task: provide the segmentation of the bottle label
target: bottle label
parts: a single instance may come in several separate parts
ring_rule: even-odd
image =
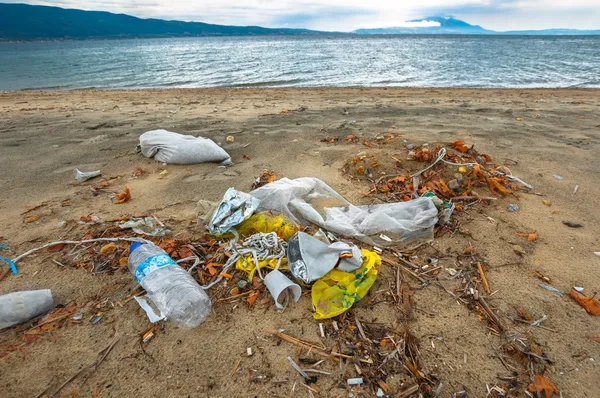
[[[154,271],[160,268],[177,265],[175,261],[171,257],[166,254],[161,254],[152,256],[143,261],[137,268],[134,276],[137,282],[140,283],[147,276]]]

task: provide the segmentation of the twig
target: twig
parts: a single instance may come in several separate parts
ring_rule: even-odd
[[[24,211],[19,214],[22,215],[26,214],[30,212],[46,205],[47,204],[46,202],[42,202],[41,204],[33,206],[34,207],[29,208]]]
[[[231,376],[235,375],[235,374],[241,363],[241,359],[240,358],[232,370],[231,375]]]
[[[40,324],[33,326],[32,329],[34,329],[56,321],[64,319],[74,314],[72,313],[66,313],[68,314],[64,314],[53,319],[48,320]]]
[[[393,266],[399,267],[421,282],[424,283],[428,283],[427,281],[408,268],[390,259],[386,258],[382,258],[383,261]]]
[[[355,358],[352,356],[334,352],[329,353],[321,350],[320,348],[312,344],[307,343],[294,338],[290,336],[272,329],[265,329],[265,332],[273,335],[283,340],[293,344],[299,347],[305,348],[311,350],[321,356],[328,358],[334,357],[338,358],[353,359]],[[365,359],[359,358],[359,361],[365,363],[371,364],[374,362],[370,359]]]
[[[460,197],[454,197],[450,199],[450,201],[454,201],[473,200],[488,200],[493,201],[498,199],[496,197],[478,196],[462,196]]]
[[[356,320],[356,324],[358,329],[361,336],[365,341],[369,341],[367,337],[364,332],[363,328],[359,320],[357,318]]]
[[[248,295],[252,293],[252,291],[250,291],[242,293],[232,296],[215,300],[215,302],[218,302],[227,301],[243,297]]]
[[[478,301],[480,304],[488,314],[492,320],[498,327],[500,331],[504,331],[504,327],[503,326],[498,318],[493,312],[482,296],[478,296]]]
[[[287,359],[290,364],[294,370],[296,370],[300,375],[306,379],[310,379],[309,378],[308,374],[304,372],[294,360],[289,356],[288,355]]]
[[[487,279],[483,269],[482,263],[478,262],[477,265],[478,270],[482,280],[482,282],[484,289],[489,296],[491,293]]]
[[[98,359],[89,365],[83,368],[77,372],[72,376],[64,382],[56,389],[52,395],[53,397],[58,395],[59,392],[71,382],[77,378],[81,374],[88,370],[93,369],[91,368],[97,369],[98,367],[105,359],[120,339],[120,336],[117,336],[109,346],[100,351],[98,355],[102,355]]]

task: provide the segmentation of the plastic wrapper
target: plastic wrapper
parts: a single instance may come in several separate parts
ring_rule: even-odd
[[[242,271],[246,272],[248,275],[248,280],[252,282],[257,271],[256,263],[254,261],[252,255],[240,258],[236,261],[235,268]],[[259,260],[258,265],[261,270],[265,268],[274,270],[277,266],[281,259],[274,258],[267,260]],[[286,259],[282,258],[278,269],[288,269],[288,263]]]
[[[353,304],[363,298],[373,285],[377,277],[378,272],[377,268],[381,265],[381,258],[376,253],[363,249],[361,252],[363,260],[362,266],[353,273],[344,272],[337,269],[332,270],[326,275],[314,283],[311,291],[312,303],[316,312],[312,315],[316,319],[325,319],[334,317],[339,315],[351,308]]]
[[[235,228],[241,237],[246,237],[258,233],[264,233],[275,232],[279,238],[288,241],[296,232],[300,230],[300,225],[294,221],[282,215],[275,215],[270,212],[264,212],[260,213],[254,214],[240,224]]]
[[[213,141],[207,138],[184,135],[161,129],[146,132],[140,136],[140,145],[143,155],[161,162],[169,164],[194,164],[208,162],[214,162],[221,163],[226,165],[231,163],[230,155]]]
[[[101,175],[101,171],[100,170],[87,172],[82,172],[78,169],[74,169],[74,176],[77,182],[82,182],[86,181],[90,179]]]
[[[303,232],[299,232],[288,241],[287,257],[291,273],[297,278],[308,284],[324,276],[337,265],[339,270],[346,271],[353,271],[359,268],[362,263],[362,259],[360,249],[356,246],[351,246],[342,242],[335,242],[334,244],[328,245],[316,238]]]
[[[223,198],[212,215],[208,228],[209,232],[214,235],[220,236],[226,233],[231,229],[250,217],[259,205],[259,200],[246,193],[237,191],[233,188],[229,188],[226,192]]]
[[[281,213],[297,222],[306,221],[311,222],[326,230],[351,238],[355,238],[369,245],[390,246],[418,239],[433,240],[433,229],[438,220],[438,211],[431,198],[423,197],[405,202],[358,206],[353,205],[322,181],[316,178],[301,178],[293,180],[283,178],[250,192],[250,194],[261,201],[258,211],[271,210]],[[391,239],[380,239],[380,234],[384,234]]]

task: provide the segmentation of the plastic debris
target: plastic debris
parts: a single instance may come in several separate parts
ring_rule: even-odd
[[[49,311],[54,307],[54,301],[51,290],[47,289],[40,290],[20,291],[2,295],[0,297],[0,330],[9,327],[20,324]]]
[[[140,145],[143,155],[161,162],[169,164],[193,164],[207,162],[219,162],[225,165],[231,163],[230,155],[213,141],[209,139],[201,137],[195,137],[191,135],[184,135],[160,129],[146,132],[140,136]]]
[[[229,188],[213,214],[210,222],[207,228],[211,234],[219,236],[225,234],[232,228],[238,225],[251,216],[260,204],[260,200],[246,193],[240,192],[233,188]]]
[[[360,378],[351,378],[347,380],[347,383],[350,385],[360,385],[364,383],[364,381],[362,377]]]
[[[303,232],[299,232],[289,240],[287,250],[287,257],[290,270],[294,277],[301,280],[306,283],[311,283],[316,280],[321,278],[338,265],[338,269],[348,272],[352,272],[359,268],[362,264],[362,258],[360,250],[357,246],[351,246],[342,242],[336,242],[328,246],[318,239],[310,235]]]
[[[151,323],[154,323],[159,321],[165,319],[166,316],[158,309],[154,305],[150,299],[150,298],[144,295],[145,296],[134,296],[134,298],[141,308],[143,309]]]
[[[423,197],[406,202],[388,203],[369,206],[354,206],[321,180],[314,178],[300,178],[293,180],[283,178],[250,192],[250,194],[261,201],[259,210],[271,210],[279,212],[296,221],[302,220],[313,223],[324,229],[351,238],[355,238],[369,245],[390,246],[420,238],[433,240],[433,229],[438,220],[438,210],[431,198]],[[391,238],[393,242],[387,242],[378,237],[382,233]]]
[[[0,257],[0,261],[2,261],[6,262],[9,266],[11,270],[11,272],[15,275],[17,275],[18,272],[15,264],[11,259],[3,257]]]
[[[556,293],[562,297],[563,295],[564,297],[564,293],[552,286],[541,283],[540,282],[539,286],[546,290]]]
[[[518,204],[510,204],[507,206],[507,210],[510,212],[515,212],[519,210],[519,208]]]
[[[554,174],[553,177],[558,180],[562,180],[565,178],[559,175],[555,174]]]
[[[282,309],[286,308],[287,304],[285,301],[285,294],[292,294],[295,302],[296,302],[300,299],[302,292],[301,286],[293,282],[277,269],[275,269],[268,274],[264,279],[264,283],[273,298],[274,298],[277,309]]]
[[[83,182],[95,177],[102,175],[100,170],[87,172],[81,172],[78,168],[74,169],[74,175],[75,179],[79,182]]]
[[[312,315],[316,319],[322,319],[331,318],[341,314],[347,310],[357,301],[363,298],[367,293],[377,278],[377,269],[381,264],[381,259],[377,253],[362,249],[361,253],[363,257],[363,263],[361,267],[353,273],[349,273],[334,269],[313,284],[311,293],[313,306],[316,312]]]
[[[156,237],[163,237],[169,234],[171,232],[163,226],[157,226],[154,217],[145,217],[143,218],[134,218],[128,221],[118,224],[120,229],[131,229],[137,234],[142,235],[146,235]]]
[[[596,252],[594,252],[595,255],[600,257],[600,251]]]
[[[279,238],[288,241],[294,234],[300,230],[300,225],[282,215],[275,215],[270,212],[263,212],[259,213],[255,213],[235,227],[241,238],[253,235],[257,233],[266,233],[275,232]]]

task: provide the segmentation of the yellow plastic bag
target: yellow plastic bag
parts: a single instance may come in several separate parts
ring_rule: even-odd
[[[353,273],[344,272],[336,269],[331,271],[313,284],[311,293],[312,299],[312,303],[316,311],[312,316],[316,319],[322,319],[331,318],[341,314],[350,308],[354,303],[363,298],[375,282],[378,273],[377,269],[381,264],[381,258],[377,253],[362,249],[361,253],[363,257],[363,263],[361,267]]]
[[[260,213],[254,214],[237,226],[235,228],[242,238],[258,233],[266,233],[275,232],[283,240],[287,241],[301,228],[298,224],[282,215],[275,215],[269,212],[264,212]]]
[[[236,269],[248,273],[248,279],[251,283],[257,270],[256,265],[254,261],[252,255],[242,258],[238,259],[236,263]],[[279,260],[277,259],[272,259],[268,260],[259,260],[259,268],[262,269],[264,268],[275,269]],[[287,269],[288,265],[287,260],[284,256],[281,261],[279,269]]]

